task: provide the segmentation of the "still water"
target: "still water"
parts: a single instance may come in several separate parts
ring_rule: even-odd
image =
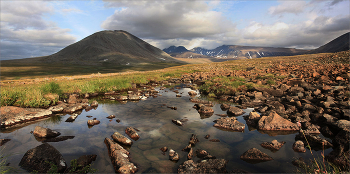
[[[29,124],[21,128],[5,130],[1,131],[0,138],[8,138],[12,140],[5,144],[5,153],[11,155],[8,160],[11,166],[16,167],[20,173],[25,172],[18,165],[25,152],[41,144],[30,132],[34,130],[35,126],[39,126],[46,127],[61,133],[61,136],[75,136],[74,138],[59,142],[49,142],[49,144],[55,147],[61,153],[68,164],[72,160],[84,155],[97,154],[97,159],[93,163],[92,167],[98,169],[97,173],[114,173],[113,167],[110,161],[104,139],[111,136],[116,131],[117,131],[128,137],[125,133],[125,128],[129,126],[139,129],[140,140],[135,141],[129,149],[131,161],[139,167],[138,173],[177,173],[178,166],[186,160],[187,152],[180,151],[187,146],[192,133],[196,134],[199,141],[192,150],[203,149],[210,153],[211,155],[228,160],[227,170],[231,171],[236,168],[245,170],[252,173],[291,173],[296,171],[296,167],[291,164],[292,160],[301,157],[305,159],[310,159],[311,155],[309,151],[305,153],[297,153],[292,150],[295,134],[281,135],[272,136],[260,132],[256,130],[249,130],[247,124],[243,132],[238,132],[226,131],[215,128],[213,121],[219,118],[216,114],[224,114],[227,112],[220,109],[220,103],[214,102],[214,114],[208,118],[201,117],[197,111],[191,107],[195,104],[189,101],[190,97],[187,92],[192,90],[188,88],[177,89],[182,95],[182,97],[176,97],[176,93],[169,89],[162,90],[155,88],[160,92],[158,97],[154,98],[153,97],[137,102],[119,103],[121,102],[100,99],[98,108],[86,112],[84,109],[74,122],[70,123],[65,121],[71,114],[59,115]],[[244,152],[253,147],[258,149],[272,157],[274,160],[255,164],[251,164],[240,159],[240,157]],[[279,151],[273,152],[260,146],[261,143],[266,141],[270,142],[275,139],[279,141],[285,141],[286,143]],[[179,153],[180,159],[177,163],[170,160],[167,152],[164,156],[159,148],[165,146],[172,149]],[[172,123],[171,119],[181,119],[186,118],[189,120],[182,126],[178,126]],[[97,118],[101,123],[90,128],[86,125],[88,120],[93,118]],[[210,139],[219,139],[221,142],[211,142],[203,137],[210,133]],[[246,123],[242,116],[238,116],[238,122]],[[116,116],[112,121],[106,117],[112,114]],[[244,110],[246,115],[254,109],[249,108]],[[177,107],[177,110],[172,110],[166,106],[172,106]],[[327,149],[325,154],[329,153],[331,149]],[[117,124],[116,119],[122,121]],[[199,160],[196,156],[193,161]],[[314,154],[320,154],[320,152],[314,152]],[[85,117],[88,116],[94,116],[91,118]],[[195,98],[201,98],[199,95]]]

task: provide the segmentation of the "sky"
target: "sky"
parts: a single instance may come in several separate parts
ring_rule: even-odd
[[[349,0],[296,0],[290,1],[282,0],[224,0],[220,1],[188,0],[149,0],[145,1],[139,0],[120,0],[116,1],[98,0],[80,0],[74,1],[62,0],[58,1],[50,0],[33,1],[29,0],[22,1],[0,0],[1,9],[0,16],[1,25],[0,30],[0,60],[18,59],[51,55],[72,44],[96,32],[104,30],[124,30],[161,49],[171,46],[185,46],[188,50],[198,46],[208,49],[213,49],[222,45],[236,45],[295,48],[302,49],[313,49],[325,44],[339,36],[350,31]]]

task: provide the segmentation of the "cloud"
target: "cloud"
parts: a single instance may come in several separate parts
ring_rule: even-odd
[[[69,35],[70,30],[57,27],[55,23],[45,20],[44,16],[54,12],[54,8],[50,6],[47,2],[39,1],[5,1],[1,3],[1,30],[0,34],[1,40],[1,60],[23,58],[49,55],[70,44],[75,42],[76,38],[70,34]]]
[[[109,1],[105,3],[105,7],[117,7],[117,9],[113,15],[109,17],[102,23],[101,27],[105,29],[111,29],[113,30],[118,29],[125,30],[139,37],[149,39],[159,39],[163,40],[170,39],[185,39],[189,40],[196,38],[205,37],[219,33],[224,33],[230,31],[236,27],[232,22],[225,19],[220,12],[210,10],[208,4],[202,1],[135,1],[127,2],[123,1],[111,2]]]
[[[329,4],[332,6],[340,2],[344,1],[346,0],[334,0]]]
[[[302,13],[307,6],[307,3],[304,1],[282,1],[280,5],[277,6],[273,6],[268,9],[269,13],[269,14],[274,15],[283,15],[285,13],[290,13],[297,14]]]
[[[83,13],[83,11],[79,9],[73,8],[70,8],[66,9],[62,9],[61,11],[64,13]]]

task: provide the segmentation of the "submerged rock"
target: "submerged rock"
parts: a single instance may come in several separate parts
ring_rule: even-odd
[[[178,171],[179,174],[194,173],[192,174],[199,173],[227,173],[226,166],[226,165],[228,161],[224,159],[210,159],[206,160],[202,160],[201,162],[197,163],[196,163],[192,160],[188,160],[179,166]]]
[[[57,172],[64,172],[67,167],[67,165],[60,152],[52,146],[46,143],[44,143],[34,148],[27,151],[21,160],[19,164],[21,167],[31,172],[36,171],[39,173],[46,173],[50,170],[51,166],[50,163],[51,163],[57,166]]]
[[[216,123],[212,126],[217,127],[234,131],[244,131],[245,127],[245,124],[241,123],[236,119],[238,118],[232,117],[223,117],[225,118],[220,118],[214,121]]]
[[[57,142],[64,141],[70,139],[72,139],[76,136],[58,136],[60,137],[51,138],[43,140],[42,142]]]
[[[163,152],[165,152],[169,149],[168,148],[164,146],[165,147],[163,147],[159,149]]]
[[[272,142],[264,142],[260,144],[262,147],[269,149],[272,151],[277,151],[287,142],[281,141],[283,142],[279,142],[276,140],[272,140]]]
[[[0,146],[1,146],[10,141],[12,139],[0,139]]]
[[[34,131],[33,134],[38,137],[42,138],[55,137],[60,135],[62,133],[60,133],[56,131],[54,131],[48,128],[44,128],[39,126],[36,126]]]
[[[255,148],[251,148],[240,156],[241,159],[249,163],[253,163],[252,164],[261,162],[273,160],[273,158],[264,153],[259,150]]]
[[[71,166],[66,169],[64,173],[70,173],[71,169],[72,170],[76,171],[73,173],[84,173],[86,172],[84,168],[89,165],[94,161],[96,160],[97,156],[98,155],[82,155],[84,156],[80,156],[77,160],[76,167],[75,165],[73,170],[73,166]]]

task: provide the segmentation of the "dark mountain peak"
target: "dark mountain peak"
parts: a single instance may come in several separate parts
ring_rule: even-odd
[[[172,53],[178,53],[187,52],[188,50],[183,46],[177,46],[179,47],[173,46],[171,46],[162,50],[169,54]]]
[[[177,62],[177,60],[173,58],[163,51],[153,46],[139,38],[131,34],[126,31],[120,30],[103,30],[95,33],[73,44],[66,47],[60,51],[52,55],[45,57],[44,61],[49,62],[61,62],[75,64],[93,64],[110,63],[124,65],[128,65],[137,63],[160,62]]]
[[[349,50],[349,46],[350,32],[349,32],[340,36],[324,45],[319,47],[319,48],[309,51],[308,53],[313,53],[311,54],[318,53],[333,53],[342,51],[346,51]]]

